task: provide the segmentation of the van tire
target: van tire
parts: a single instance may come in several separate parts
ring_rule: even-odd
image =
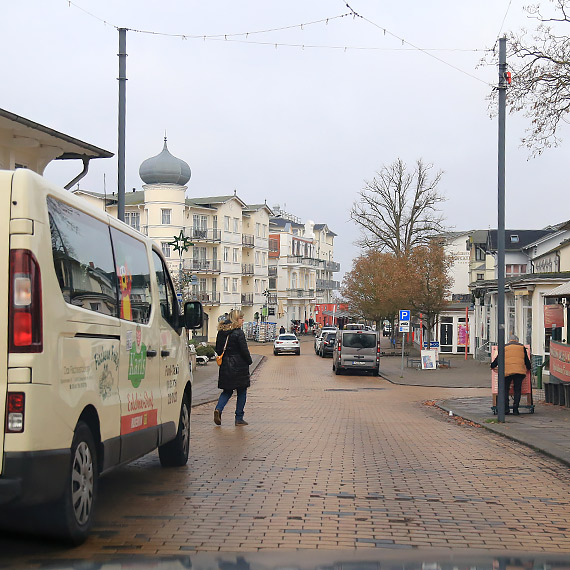
[[[188,396],[185,392],[182,399],[178,430],[175,438],[168,442],[158,448],[160,462],[163,467],[178,467],[186,465],[189,457],[190,433],[190,414],[191,410]]]
[[[56,507],[57,534],[65,541],[75,545],[81,544],[87,538],[93,522],[95,505],[98,487],[98,467],[96,449],[92,433],[87,424],[79,420],[75,430],[71,448],[69,471],[63,497]]]
[[[340,367],[337,365],[334,369],[336,375],[341,375],[342,372],[341,371]]]

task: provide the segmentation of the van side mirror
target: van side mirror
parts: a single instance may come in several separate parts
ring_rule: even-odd
[[[192,330],[201,328],[203,323],[203,308],[201,303],[196,301],[191,301],[184,304],[184,325],[187,330]]]

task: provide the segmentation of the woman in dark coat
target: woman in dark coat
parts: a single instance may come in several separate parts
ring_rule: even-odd
[[[247,389],[250,385],[249,365],[253,363],[242,327],[244,319],[243,312],[238,310],[231,310],[227,319],[219,323],[215,349],[217,354],[223,354],[222,363],[219,370],[218,388],[223,390],[214,411],[214,421],[216,425],[221,425],[221,418],[222,412],[232,395],[233,390],[237,390],[237,397],[235,417],[235,426],[249,425],[243,418],[247,394]]]

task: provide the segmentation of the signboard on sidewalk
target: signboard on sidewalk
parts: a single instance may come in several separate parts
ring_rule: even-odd
[[[399,328],[399,332],[402,333],[408,333],[410,329],[409,321],[405,322],[400,322]]]

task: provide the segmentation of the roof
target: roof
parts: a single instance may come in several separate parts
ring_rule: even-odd
[[[570,281],[562,284],[555,288],[549,292],[544,294],[545,297],[570,297]]]
[[[0,108],[0,129],[8,129],[14,131],[14,135],[19,137],[28,138],[46,146],[60,147],[63,151],[55,160],[92,158],[110,158],[115,155],[111,152],[100,148],[50,128]]]
[[[118,201],[118,196],[114,193],[104,194],[85,190],[81,189],[77,189],[72,192],[75,194],[83,194],[97,198],[101,200],[106,200],[108,205],[115,205]],[[125,205],[134,205],[144,203],[144,191],[140,191],[130,192],[126,191],[125,194]]]
[[[528,245],[553,232],[555,230],[514,230],[505,230],[505,250],[513,251],[520,250]],[[488,246],[491,251],[496,251],[498,248],[498,230],[488,230]],[[518,241],[514,242],[512,240],[513,235],[518,237]]]
[[[285,228],[288,224],[292,227],[300,228],[304,228],[304,225],[290,220],[286,218],[276,217],[278,218],[270,218],[270,225],[279,228]]]
[[[313,228],[313,230],[320,231],[324,231],[328,234],[336,237],[338,235],[337,234],[330,230],[327,225],[327,224],[322,223],[324,224],[315,224]]]
[[[213,205],[221,204],[227,202],[232,199],[236,199],[241,203],[242,207],[248,206],[235,194],[231,195],[227,195],[207,197],[195,197],[187,199],[186,202],[187,204],[199,206],[210,207]]]

